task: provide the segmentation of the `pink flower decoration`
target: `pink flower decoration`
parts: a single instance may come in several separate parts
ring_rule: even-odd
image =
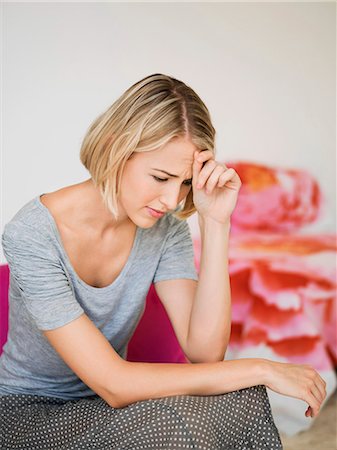
[[[306,361],[321,368],[337,366],[336,319],[336,235],[300,236],[297,230],[303,225],[317,220],[322,210],[322,196],[317,183],[311,175],[304,171],[278,168],[270,168],[263,165],[243,162],[226,163],[228,167],[233,167],[238,173],[242,182],[237,205],[231,217],[231,232],[229,246],[229,271],[231,280],[232,300],[232,329],[230,345],[243,347],[257,345],[263,343],[272,348],[274,352],[291,361]],[[200,249],[200,242],[195,242],[196,266],[199,267]]]
[[[315,179],[308,173],[302,170],[275,168],[270,168],[261,164],[257,164],[241,162],[232,162],[226,161],[226,165],[235,169],[240,177],[242,183],[236,207],[231,217],[232,229],[238,228],[242,230],[276,231],[289,232],[318,219],[321,213],[322,195]]]
[[[229,243],[229,271],[231,283],[232,303],[232,329],[230,345],[246,347],[264,343],[276,353],[292,362],[305,361],[319,369],[325,370],[337,365],[336,320],[336,241],[334,237],[327,235],[310,237],[306,236],[271,235],[264,237],[257,233],[246,233],[242,235],[231,235]],[[199,244],[195,244],[195,254],[200,256],[198,252]],[[198,258],[195,266],[200,267]]]

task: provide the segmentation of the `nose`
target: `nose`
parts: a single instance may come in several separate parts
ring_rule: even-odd
[[[181,192],[179,187],[175,188],[171,186],[163,192],[160,198],[160,202],[164,205],[163,209],[168,210],[173,210],[177,208],[178,204],[182,201],[183,197],[181,196]]]

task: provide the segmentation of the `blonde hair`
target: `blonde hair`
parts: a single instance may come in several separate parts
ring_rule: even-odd
[[[105,205],[117,220],[118,218],[117,200],[120,190],[121,178],[126,161],[131,157],[134,152],[142,152],[155,150],[165,145],[172,139],[176,137],[187,137],[199,150],[210,150],[215,153],[214,148],[215,130],[211,122],[209,111],[198,95],[188,86],[181,81],[163,74],[153,74],[144,78],[131,86],[104,112],[92,123],[83,140],[80,152],[80,160],[91,175],[94,185],[99,188]],[[193,201],[193,192],[192,187],[187,196],[178,206],[173,215],[179,219],[186,219],[196,211]]]

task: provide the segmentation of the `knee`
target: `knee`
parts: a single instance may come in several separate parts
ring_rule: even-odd
[[[262,385],[257,385],[244,389],[248,394],[254,397],[264,397],[267,395],[267,391],[266,386],[261,384]]]
[[[263,415],[267,417],[272,416],[270,401],[268,396],[267,389],[265,385],[257,385],[243,390],[241,400],[245,405],[249,406],[249,410]]]
[[[263,403],[269,402],[269,400],[266,387],[265,385],[258,385],[247,388],[241,390],[241,394],[252,402]]]

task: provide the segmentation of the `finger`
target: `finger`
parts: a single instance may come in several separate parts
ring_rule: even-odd
[[[311,417],[312,419],[314,415],[313,410],[311,407],[312,406],[309,406],[306,411],[305,414],[306,417]]]
[[[310,392],[312,391],[308,391],[306,397],[305,401],[308,403],[312,410],[312,417],[316,416],[319,413],[320,405],[318,401],[315,396]]]
[[[221,166],[220,167],[219,165],[215,167],[213,171],[210,175],[207,181],[205,186],[206,190],[207,193],[211,193],[215,187],[217,185],[218,185],[220,177],[225,169]]]
[[[318,382],[316,384],[318,388],[320,391],[322,398],[322,403],[326,398],[327,394],[326,389],[326,382],[325,384],[324,380],[322,384],[321,377],[319,377]]]
[[[219,187],[223,187],[233,176],[235,174],[235,170],[233,168],[229,168],[220,176],[218,184]]]
[[[321,403],[323,402],[326,396],[326,384],[317,371],[314,370],[314,375],[311,381],[312,386],[311,387],[312,392],[315,396],[320,402]]]
[[[321,392],[319,388],[318,388],[316,384],[311,388],[312,395],[313,394],[319,403],[320,406],[324,398],[324,396]]]
[[[215,159],[214,158],[214,153],[212,151],[208,150],[203,150],[198,152],[198,160],[201,162],[203,162],[211,158]]]
[[[208,160],[204,165],[198,175],[197,182],[197,188],[202,189],[208,179],[208,178],[213,171],[217,165],[215,161],[213,160]]]
[[[326,389],[326,382],[322,379],[318,373],[317,372],[317,377],[315,381],[315,385],[318,392],[317,391],[317,395],[319,395],[321,403],[323,403],[326,398],[327,394]]]
[[[215,160],[214,154],[210,151],[209,150],[206,150],[199,152],[197,158],[198,162],[205,163],[206,161]]]
[[[306,418],[307,417],[311,416],[312,418],[312,410],[310,406],[309,406],[306,411],[305,414]]]
[[[194,157],[194,159],[192,167],[192,185],[195,186],[198,180],[200,171],[202,167],[202,162],[199,162],[197,158],[198,158],[198,154],[201,152],[195,152]]]
[[[321,391],[324,395],[324,399],[325,399],[327,394],[326,390],[326,386],[327,384],[325,380],[321,377],[319,373],[317,373],[318,379],[318,385]]]
[[[326,387],[326,383],[327,384],[325,380],[321,377],[319,373],[318,374],[318,375],[321,381],[324,386],[325,387]]]

